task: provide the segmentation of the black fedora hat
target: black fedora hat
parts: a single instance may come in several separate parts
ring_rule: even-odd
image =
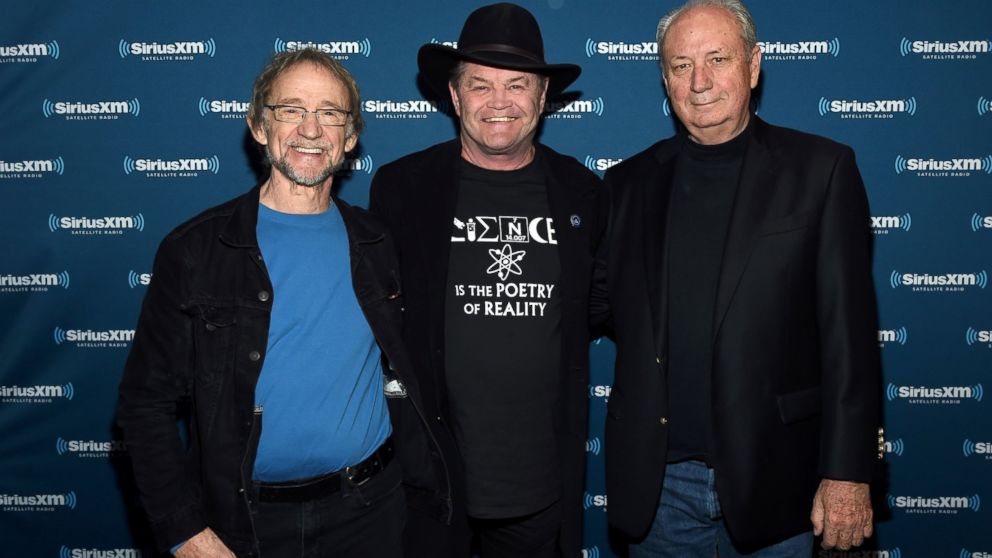
[[[439,44],[424,44],[418,52],[418,64],[420,71],[433,88],[443,95],[447,95],[447,86],[453,70],[460,60],[494,67],[517,70],[544,75],[549,78],[548,95],[552,96],[562,91],[580,75],[582,68],[573,64],[549,64],[545,62],[543,41],[539,26],[533,15],[523,7],[509,3],[500,3],[482,7],[471,13],[466,20],[458,40],[457,49]]]

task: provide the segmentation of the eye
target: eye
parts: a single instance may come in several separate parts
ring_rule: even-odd
[[[719,64],[720,64],[724,63],[727,59],[727,57],[715,57],[710,60],[714,63]]]
[[[282,112],[287,115],[294,116],[298,115],[303,113],[303,109],[300,107],[289,106],[281,107]]]

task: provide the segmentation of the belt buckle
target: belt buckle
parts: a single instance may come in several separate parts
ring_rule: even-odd
[[[345,477],[351,486],[358,487],[362,486],[370,480],[371,475],[367,475],[356,483],[355,478],[362,473],[361,463],[359,466],[347,466],[345,469]]]

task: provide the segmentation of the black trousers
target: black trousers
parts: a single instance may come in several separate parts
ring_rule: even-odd
[[[482,558],[554,558],[558,556],[557,549],[562,517],[560,500],[546,508],[522,517],[491,519],[469,518],[470,525],[478,542]]]
[[[401,484],[402,476],[399,464],[394,460],[385,469],[358,487],[343,483],[342,490],[318,499],[302,502],[259,502],[254,520],[261,558],[401,558],[403,554],[401,541],[405,518],[405,499]]]

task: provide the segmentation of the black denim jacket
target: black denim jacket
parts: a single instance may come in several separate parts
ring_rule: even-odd
[[[256,238],[259,191],[258,185],[245,195],[206,211],[176,228],[162,242],[154,259],[153,278],[144,301],[120,389],[118,418],[132,462],[137,486],[159,548],[166,550],[210,526],[238,556],[258,555],[250,512],[256,500],[251,480],[262,417],[254,405],[256,383],[264,362],[272,302],[275,295]],[[390,374],[399,377],[407,396],[388,399],[397,457],[403,468],[408,504],[450,522],[451,490],[448,470],[438,446],[440,437],[448,444],[451,435],[424,417],[418,390],[401,337],[402,295],[393,241],[377,218],[334,198],[348,231],[352,277],[356,297],[380,346]],[[182,442],[176,422],[182,408],[190,408],[188,449]]]

